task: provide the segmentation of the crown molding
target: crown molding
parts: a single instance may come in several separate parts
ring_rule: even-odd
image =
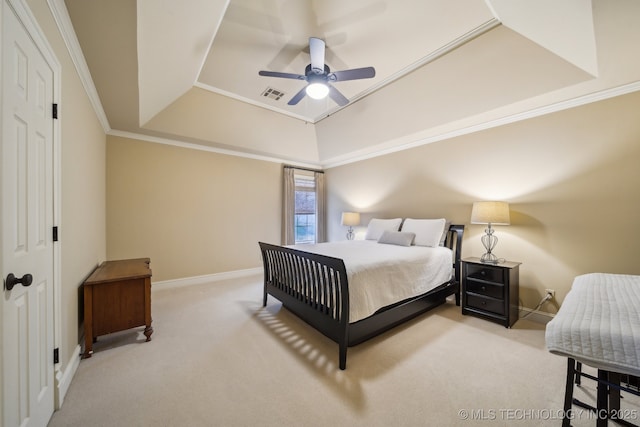
[[[107,131],[109,135],[186,148],[233,156],[241,157],[277,163],[284,163],[302,167],[318,169],[328,169],[397,152],[406,150],[428,144],[461,136],[557,112],[635,92],[640,90],[640,80],[631,83],[600,91],[522,112],[429,137],[420,139],[404,144],[389,148],[382,149],[363,154],[341,156],[318,163],[305,163],[269,156],[257,155],[234,150],[223,149],[172,139],[157,137],[130,132],[115,130]]]
[[[47,0],[48,5],[78,74],[96,115],[103,128],[105,133],[108,133],[111,129],[95,86],[93,81],[87,64],[68,13],[64,0]]]
[[[525,111],[485,122],[417,140],[404,144],[389,148],[380,149],[366,154],[340,156],[321,162],[323,168],[327,169],[381,156],[448,139],[473,133],[557,112],[631,93],[635,92],[640,90],[640,80],[630,83],[581,96]]]
[[[294,161],[290,159],[286,159],[270,156],[247,153],[239,151],[219,148],[172,139],[152,136],[132,132],[116,130],[110,130],[107,135],[167,145],[196,150],[214,153],[263,161],[282,164],[287,164],[300,167],[320,169],[320,163],[307,163]]]

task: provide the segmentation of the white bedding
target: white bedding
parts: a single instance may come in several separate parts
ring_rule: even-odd
[[[545,337],[548,350],[552,353],[573,358],[593,367],[640,377],[640,276],[598,273],[593,273],[576,277],[571,289],[554,319],[547,324]]]
[[[314,244],[305,244],[289,246],[295,249],[340,258],[344,261],[349,282],[350,308],[350,323],[356,322],[371,315],[381,308],[399,301],[422,294],[450,280],[452,276],[452,251],[445,247],[400,246],[380,243],[370,240],[353,240]]]

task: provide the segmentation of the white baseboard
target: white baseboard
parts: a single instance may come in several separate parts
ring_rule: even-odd
[[[519,313],[519,319],[523,319],[527,315],[526,320],[529,320],[538,323],[546,324],[554,318],[555,314],[539,311],[534,311],[528,308],[522,307]]]
[[[152,284],[152,291],[204,284],[218,281],[231,279],[251,276],[261,274],[263,271],[263,267],[253,268],[254,269],[239,270],[227,272],[177,279],[154,282]]]
[[[80,360],[80,355],[81,347],[77,345],[64,371],[57,370],[56,377],[55,409],[59,410],[62,406],[65,397],[74,376],[79,366]]]

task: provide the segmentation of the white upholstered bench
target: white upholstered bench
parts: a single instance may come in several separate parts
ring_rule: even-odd
[[[569,426],[572,403],[597,411],[597,426],[607,425],[607,420],[611,414],[620,412],[620,390],[640,396],[637,389],[622,386],[620,379],[622,375],[636,377],[640,376],[640,276],[599,273],[592,273],[576,277],[571,288],[555,318],[547,324],[545,337],[548,350],[552,353],[568,358],[567,379],[565,394],[563,426]],[[598,382],[597,403],[596,408],[572,398],[574,383],[580,383],[581,376]],[[598,378],[582,372],[581,363],[598,369]]]

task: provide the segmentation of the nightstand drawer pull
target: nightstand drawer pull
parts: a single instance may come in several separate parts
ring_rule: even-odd
[[[467,304],[469,307],[473,307],[497,314],[501,315],[505,315],[504,305],[505,307],[504,300],[499,300],[492,298],[480,296],[481,295],[467,294]]]
[[[479,265],[467,264],[467,278],[475,278],[481,280],[498,283],[504,283],[505,281],[503,274],[503,269],[494,267]]]

